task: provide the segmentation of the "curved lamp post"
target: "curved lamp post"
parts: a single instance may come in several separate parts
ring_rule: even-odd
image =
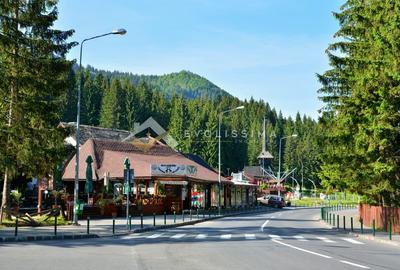
[[[317,188],[316,185],[314,181],[308,178],[306,179],[308,180],[313,184],[314,188],[314,195],[316,199]]]
[[[225,113],[228,113],[236,110],[240,110],[244,109],[244,106],[238,106],[238,107],[224,111],[223,111],[219,113],[218,132],[218,186],[219,184],[218,191],[218,213],[220,216],[221,212],[221,126],[222,118]]]
[[[280,196],[281,177],[281,152],[282,144],[282,140],[285,139],[292,137],[296,137],[299,135],[295,134],[291,134],[293,135],[287,136],[280,138],[279,149],[279,156],[278,173],[278,196]]]
[[[83,40],[80,45],[80,56],[79,65],[80,75],[80,79],[78,87],[77,108],[76,134],[76,155],[75,170],[74,193],[74,207],[73,222],[76,226],[78,224],[77,207],[78,196],[79,186],[79,163],[80,129],[80,120],[81,98],[81,90],[83,82],[82,65],[82,54],[83,44],[87,41],[99,38],[110,35],[123,35],[128,32],[124,29],[118,29],[111,32],[100,35],[94,36]]]
[[[298,181],[293,177],[290,178],[292,179],[296,182],[297,186],[300,186]]]

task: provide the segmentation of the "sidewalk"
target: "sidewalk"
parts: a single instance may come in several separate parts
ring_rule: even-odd
[[[376,230],[374,237],[373,232],[373,228],[363,225],[363,230],[361,230],[361,225],[357,208],[352,208],[354,209],[350,209],[335,211],[328,211],[328,220],[324,222],[333,229],[339,230],[343,232],[347,232],[352,235],[359,237],[360,239],[364,239],[371,240],[391,245],[400,246],[400,234],[392,234],[392,240],[389,239],[389,233],[384,231],[380,231]],[[351,219],[353,219],[353,231],[351,228]],[[338,225],[337,218],[339,215],[339,223]],[[342,218],[345,217],[345,219]]]
[[[196,211],[192,211],[192,215],[186,210],[184,215],[180,214],[175,216],[173,215],[166,215],[164,221],[164,215],[155,215],[155,221],[153,216],[143,216],[143,227],[141,224],[141,216],[136,216],[132,217],[130,227],[125,218],[116,218],[113,233],[113,219],[94,219],[89,221],[89,235],[87,230],[88,220],[79,220],[79,225],[58,226],[56,235],[54,226],[32,227],[18,227],[18,236],[15,236],[15,227],[6,227],[0,228],[0,242],[30,241],[41,240],[68,239],[96,238],[101,237],[108,237],[116,235],[122,235],[131,233],[140,232],[169,227],[174,227],[192,224],[205,221],[228,216],[269,211],[273,211],[272,208],[262,207],[253,208],[246,211],[237,211],[225,212],[224,215],[219,216],[214,213],[211,216],[208,212],[203,215],[202,211],[198,216]]]

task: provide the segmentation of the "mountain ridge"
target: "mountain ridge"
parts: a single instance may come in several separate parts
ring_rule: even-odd
[[[127,78],[131,81],[133,85],[138,86],[142,81],[155,90],[158,90],[164,93],[169,97],[175,94],[180,95],[188,99],[192,99],[204,97],[208,97],[212,99],[215,99],[219,97],[227,97],[225,96],[233,97],[232,95],[207,79],[207,78],[193,72],[186,70],[159,75],[134,74],[130,72],[110,71],[97,69],[91,66],[86,67],[93,73],[102,73],[108,78]]]

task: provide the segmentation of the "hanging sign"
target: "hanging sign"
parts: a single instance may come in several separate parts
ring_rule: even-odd
[[[197,167],[192,165],[187,165],[167,164],[152,164],[151,167],[151,174],[154,175],[172,175],[181,176],[188,175],[193,176],[197,174]]]
[[[185,186],[189,183],[186,181],[158,181],[158,183],[166,185],[185,185]]]

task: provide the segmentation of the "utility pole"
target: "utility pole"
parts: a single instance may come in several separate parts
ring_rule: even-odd
[[[131,184],[133,180],[134,172],[131,168],[130,170],[130,162],[128,158],[126,158],[124,162],[124,181],[125,181],[124,185],[124,189],[127,197],[126,202],[126,215],[127,229],[129,229],[129,216],[130,200]]]
[[[218,116],[218,213],[220,216],[221,212],[221,191],[222,187],[221,180],[221,126],[222,118],[224,114],[235,110],[240,110],[244,109],[244,106],[238,106],[238,107],[228,110],[220,112]]]

